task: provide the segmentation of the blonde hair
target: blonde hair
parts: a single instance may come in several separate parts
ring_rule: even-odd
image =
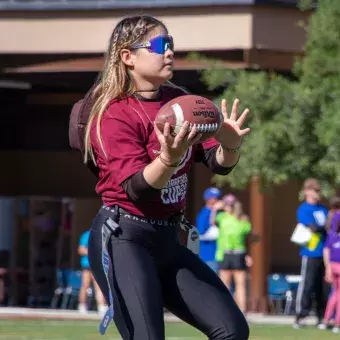
[[[101,121],[104,113],[112,100],[119,99],[130,96],[135,92],[135,85],[133,80],[130,76],[126,66],[120,58],[120,53],[122,49],[129,48],[134,44],[143,40],[152,29],[160,26],[167,30],[164,24],[160,21],[150,16],[143,16],[138,16],[126,17],[117,24],[111,36],[107,52],[105,58],[104,68],[102,72],[97,86],[95,86],[93,93],[94,103],[87,125],[85,135],[85,153],[84,160],[85,164],[91,158],[94,163],[96,163],[91,140],[91,127],[96,118],[96,135],[104,155],[106,155],[101,135]]]
[[[242,220],[248,220],[249,218],[244,212],[243,210],[243,206],[241,202],[240,201],[236,201],[234,205],[234,208],[233,213],[236,217],[237,219]]]

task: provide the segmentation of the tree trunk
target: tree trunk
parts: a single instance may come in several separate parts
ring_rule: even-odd
[[[267,279],[270,269],[270,249],[269,245],[270,239],[270,222],[269,199],[267,195],[261,191],[261,178],[254,178],[250,184],[250,214],[252,226],[253,240],[251,247],[251,255],[253,259],[253,264],[250,271],[251,272],[250,297],[250,310],[254,312],[261,312],[265,313],[269,311],[267,285]]]

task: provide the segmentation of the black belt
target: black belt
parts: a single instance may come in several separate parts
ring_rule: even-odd
[[[226,250],[224,253],[228,255],[241,255],[246,254],[246,251],[244,250],[240,250],[236,249],[234,250]]]
[[[182,213],[176,214],[171,216],[167,219],[158,219],[146,218],[142,216],[139,216],[132,214],[124,209],[117,206],[118,207],[108,207],[104,205],[102,207],[103,210],[108,210],[112,212],[113,213],[117,213],[119,214],[119,218],[124,218],[129,219],[143,223],[144,223],[161,226],[175,226],[182,222],[184,219],[184,214]]]
[[[108,326],[113,319],[114,315],[113,295],[114,293],[111,289],[110,281],[108,275],[109,267],[109,263],[110,259],[108,251],[108,243],[112,234],[116,232],[116,231],[119,226],[119,219],[124,218],[159,226],[178,226],[182,222],[186,224],[189,229],[190,225],[183,216],[185,215],[181,213],[171,216],[168,220],[153,219],[149,219],[139,216],[134,215],[123,209],[117,206],[112,207],[108,207],[104,205],[100,208],[103,212],[103,214],[107,217],[102,226],[101,235],[102,233],[102,266],[108,283],[109,293],[109,307],[102,320],[100,324],[100,333],[103,334],[105,333]]]

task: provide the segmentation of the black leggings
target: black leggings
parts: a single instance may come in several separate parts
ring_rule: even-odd
[[[165,340],[163,306],[175,315],[201,331],[210,339],[217,340],[245,340],[249,338],[249,328],[244,316],[235,303],[228,290],[213,271],[194,254],[185,247],[179,244],[177,229],[173,226],[160,226],[135,220],[121,215],[117,232],[112,235],[109,243],[108,250],[110,258],[109,275],[110,286],[113,292],[114,320],[123,340]],[[112,212],[101,209],[92,224],[89,243],[89,257],[91,269],[108,302],[109,292],[107,280],[102,265],[102,228]]]

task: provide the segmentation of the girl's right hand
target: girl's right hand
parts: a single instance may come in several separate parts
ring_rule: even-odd
[[[185,121],[181,128],[179,132],[175,137],[171,136],[169,123],[165,123],[163,133],[157,128],[156,124],[154,124],[154,129],[161,146],[161,152],[162,158],[170,164],[176,163],[180,161],[182,157],[185,153],[191,146],[199,141],[203,134],[197,132],[195,125],[189,132],[189,122]]]
[[[219,210],[223,210],[225,206],[225,202],[222,200],[217,201],[214,205],[213,204],[212,210],[216,211]]]

